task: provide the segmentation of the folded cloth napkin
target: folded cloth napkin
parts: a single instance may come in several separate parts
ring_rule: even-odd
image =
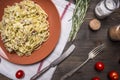
[[[30,65],[19,65],[11,63],[2,58],[1,57],[0,68],[0,73],[4,75],[13,80],[20,80],[16,78],[15,75],[16,72],[21,69],[22,70],[26,73],[25,74],[24,78],[20,79],[21,80],[30,80],[30,78],[40,70],[40,68],[42,69],[48,65],[62,54],[64,48],[66,44],[69,37],[69,34],[71,30],[72,21],[71,20],[74,8],[75,7],[74,4],[71,4],[70,6],[69,2],[68,2],[64,0],[52,0],[52,1],[56,7],[58,11],[60,16],[61,16],[61,33],[59,41],[57,44],[57,45],[53,52],[43,61],[42,62]],[[39,78],[36,80],[51,80],[53,74],[56,68],[56,67],[50,69],[46,72]],[[0,52],[1,54],[1,50]],[[42,63],[42,67],[41,65]]]

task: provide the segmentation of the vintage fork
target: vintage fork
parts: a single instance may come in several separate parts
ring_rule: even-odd
[[[88,57],[84,62],[74,69],[63,76],[60,80],[65,80],[66,78],[71,76],[78,70],[85,64],[90,60],[94,58],[95,56],[101,52],[102,52],[105,47],[105,44],[102,44],[98,46],[91,51],[89,52]]]

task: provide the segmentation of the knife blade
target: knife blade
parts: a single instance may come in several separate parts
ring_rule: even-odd
[[[71,2],[75,4],[76,2],[76,0],[64,0],[70,2]]]
[[[75,48],[75,45],[73,44],[67,49],[68,50],[64,52],[61,56],[56,59],[49,65],[39,72],[32,76],[30,80],[35,80],[44,73],[52,67],[54,67],[59,64],[72,53]]]

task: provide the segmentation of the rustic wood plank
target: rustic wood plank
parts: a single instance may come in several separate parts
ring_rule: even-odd
[[[103,53],[100,54],[95,58],[88,63],[74,74],[74,75],[67,79],[65,80],[91,80],[91,78],[95,76],[99,76],[101,79],[102,80],[109,80],[107,75],[110,70],[115,70],[120,73],[120,64],[118,62],[120,58],[120,42],[113,42],[109,39],[108,34],[108,28],[112,26],[118,24],[115,22],[110,21],[110,18],[107,18],[103,20],[101,20],[102,25],[100,30],[98,31],[93,31],[89,29],[89,25],[88,25],[90,20],[96,17],[94,13],[94,9],[96,5],[100,0],[91,0],[90,4],[85,20],[80,29],[77,35],[77,38],[72,42],[68,42],[65,49],[67,49],[70,44],[74,43],[76,45],[76,49],[75,50],[69,58],[68,58],[58,66],[56,70],[52,79],[53,80],[60,80],[60,78],[68,72],[76,67],[87,59],[88,55],[88,52],[96,46],[101,43],[105,43],[106,44],[106,48]],[[97,61],[101,61],[105,64],[105,68],[104,71],[100,72],[97,72],[94,68],[94,66]]]

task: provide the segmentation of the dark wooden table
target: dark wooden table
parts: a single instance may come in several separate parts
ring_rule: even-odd
[[[101,29],[97,31],[94,31],[90,30],[89,25],[89,21],[96,17],[94,13],[94,9],[96,5],[100,0],[91,0],[89,8],[86,16],[85,21],[82,25],[79,31],[76,39],[72,42],[68,42],[67,46],[66,44],[66,49],[70,44],[74,43],[76,45],[76,49],[75,50],[69,58],[68,58],[58,66],[56,70],[52,79],[53,80],[60,80],[60,78],[68,72],[75,68],[87,59],[89,51],[90,51],[99,44],[101,43],[105,43],[106,44],[106,48],[103,53],[102,53],[96,57],[92,60],[88,62],[85,66],[78,70],[74,75],[67,79],[65,80],[90,80],[94,77],[97,76],[101,78],[101,80],[109,80],[108,77],[108,72],[112,70],[114,70],[118,72],[120,76],[120,65],[118,61],[119,61],[120,57],[120,42],[114,42],[109,39],[108,34],[108,30],[110,27],[115,25],[119,23],[120,22],[118,22],[111,20],[111,16],[103,20],[101,20],[102,26],[101,24]],[[104,71],[100,72],[97,72],[94,67],[95,63],[99,61],[102,61],[104,63],[105,67]]]
[[[89,51],[90,51],[99,44],[104,43],[106,44],[106,47],[103,53],[100,54],[92,60],[87,63],[87,64],[77,71],[74,75],[67,79],[65,80],[90,80],[94,77],[97,76],[101,78],[101,80],[109,80],[108,77],[108,72],[112,70],[114,70],[118,72],[120,76],[120,64],[118,62],[120,58],[120,42],[114,42],[109,39],[108,34],[108,29],[112,26],[119,24],[119,20],[118,22],[114,21],[112,21],[110,16],[103,20],[100,20],[102,25],[101,24],[101,29],[97,31],[93,31],[89,29],[89,21],[96,17],[94,13],[94,9],[96,5],[100,0],[91,0],[89,8],[87,14],[85,18],[85,20],[80,29],[75,40],[71,42],[68,42],[65,48],[65,51],[71,44],[75,44],[76,46],[76,48],[74,52],[64,61],[59,65],[58,66],[53,76],[52,80],[60,80],[60,78],[68,72],[75,68],[87,59]],[[105,69],[101,72],[96,71],[94,67],[95,63],[99,61],[102,61],[104,63],[105,67]],[[10,80],[2,75],[0,75],[0,80]]]

